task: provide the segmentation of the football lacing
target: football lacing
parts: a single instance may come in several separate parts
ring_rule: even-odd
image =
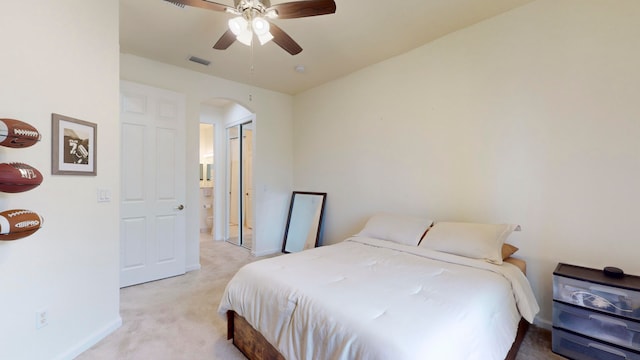
[[[13,217],[27,214],[31,214],[35,212],[27,210],[26,210],[21,210],[7,214],[8,217]]]
[[[37,131],[22,129],[14,129],[14,134],[21,136],[36,137],[38,137],[39,133]]]

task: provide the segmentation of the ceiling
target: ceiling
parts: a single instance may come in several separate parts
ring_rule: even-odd
[[[450,33],[530,2],[534,0],[336,0],[336,14],[294,19],[272,20],[304,48],[300,54],[292,56],[272,42],[260,46],[257,42],[252,48],[236,42],[226,50],[216,50],[211,47],[227,29],[227,21],[233,15],[188,6],[181,8],[162,0],[120,0],[120,48],[122,53],[128,53],[242,83],[289,94],[298,93],[405,52]],[[206,66],[188,61],[190,55],[211,61],[210,65]],[[217,0],[218,3],[233,6],[233,0]],[[272,6],[289,0],[271,0]],[[305,67],[303,72],[295,71],[298,65]]]

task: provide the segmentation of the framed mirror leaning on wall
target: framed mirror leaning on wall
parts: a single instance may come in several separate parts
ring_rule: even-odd
[[[321,234],[323,214],[327,193],[294,191],[291,198],[290,207],[284,234],[283,251],[285,253],[297,252],[318,246]]]

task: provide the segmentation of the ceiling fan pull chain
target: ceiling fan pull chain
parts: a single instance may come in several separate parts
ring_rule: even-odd
[[[255,71],[254,62],[254,43],[252,40],[251,44],[250,53],[250,81],[251,87],[249,95],[249,99],[250,103],[253,99],[252,98],[252,94],[253,90],[255,87],[255,79],[254,75]]]

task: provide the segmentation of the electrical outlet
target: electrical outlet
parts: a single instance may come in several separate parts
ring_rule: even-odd
[[[48,310],[46,309],[39,309],[41,310],[36,311],[36,329],[40,329],[48,325]]]

